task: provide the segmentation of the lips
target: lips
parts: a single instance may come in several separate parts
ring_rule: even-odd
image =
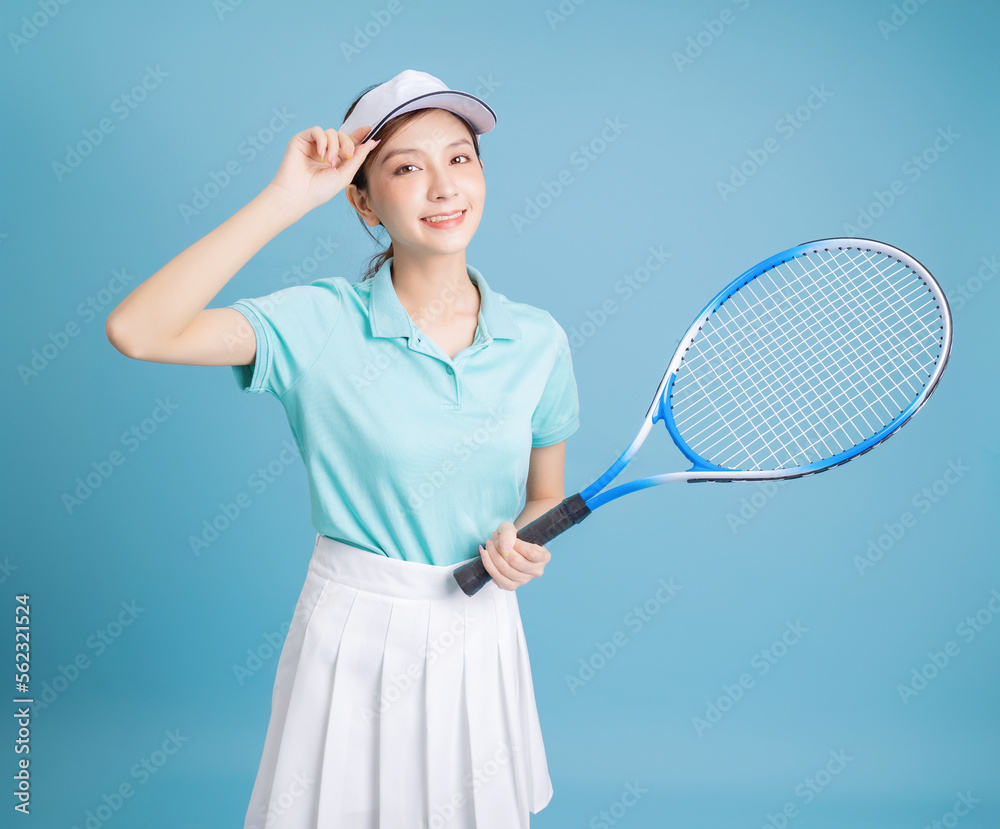
[[[446,219],[441,219],[437,221],[430,221],[431,217],[422,218],[420,221],[428,226],[438,228],[448,228],[455,227],[461,224],[467,211],[463,209],[460,211],[454,211],[450,213],[435,214],[435,217],[446,216],[453,217]]]

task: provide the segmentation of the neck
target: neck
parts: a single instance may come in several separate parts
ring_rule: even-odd
[[[464,249],[454,254],[446,254],[425,258],[415,257],[405,249],[393,254],[391,280],[398,299],[415,322],[418,318],[446,322],[457,314],[478,313],[480,301],[478,290],[468,274]]]

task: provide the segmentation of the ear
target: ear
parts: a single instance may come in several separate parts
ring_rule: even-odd
[[[345,189],[345,195],[349,202],[368,225],[373,227],[381,224],[380,220],[371,208],[367,195],[351,182]]]

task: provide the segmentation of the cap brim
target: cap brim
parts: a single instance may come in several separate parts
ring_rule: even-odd
[[[426,108],[441,108],[452,112],[468,122],[476,134],[482,134],[491,131],[497,124],[497,114],[482,100],[470,94],[456,91],[426,93],[397,107],[381,119],[371,130],[361,144],[375,138],[380,130],[392,119],[406,113]],[[362,124],[351,125],[349,118],[341,128],[351,132]]]

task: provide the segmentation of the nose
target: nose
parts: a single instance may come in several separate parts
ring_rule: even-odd
[[[429,182],[429,198],[437,200],[445,200],[458,194],[457,186],[453,177],[447,167],[441,167],[434,165],[430,171],[431,174]]]

